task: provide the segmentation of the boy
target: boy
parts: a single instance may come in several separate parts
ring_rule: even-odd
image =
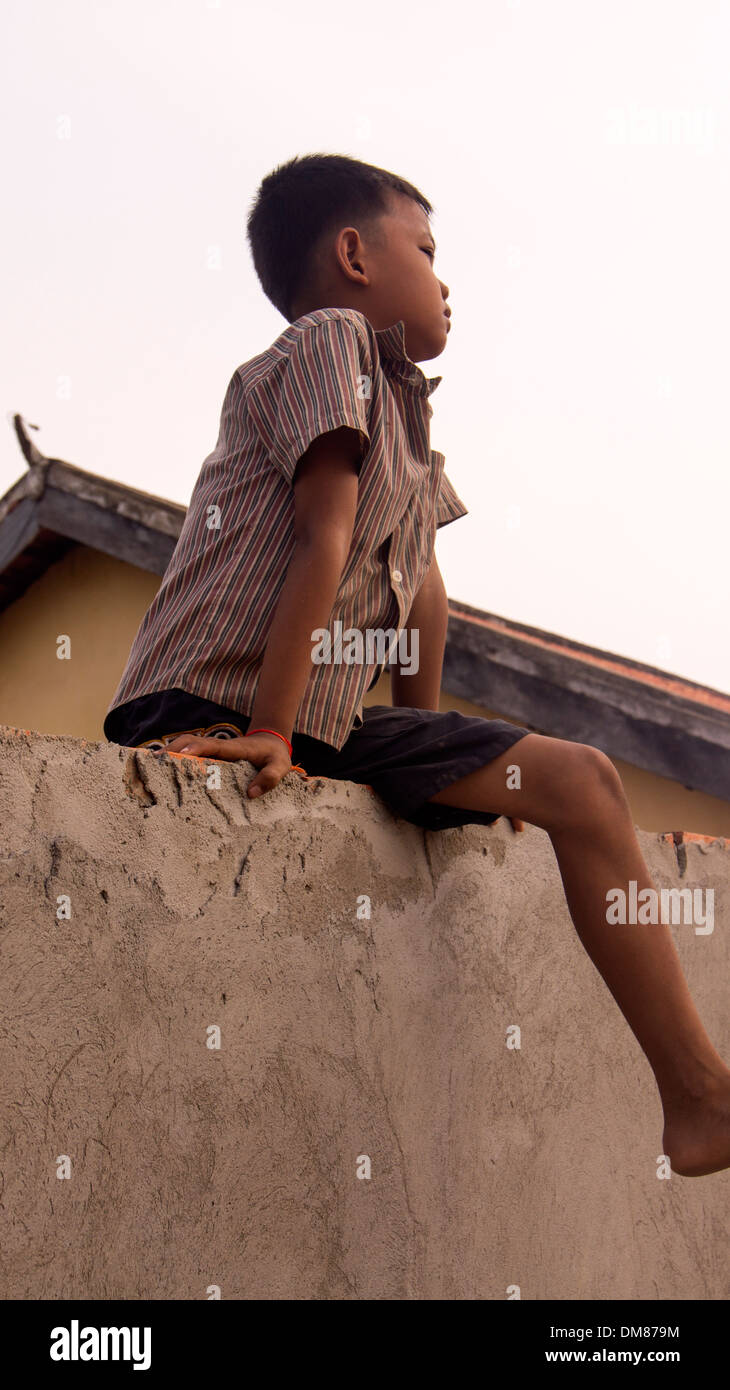
[[[636,880],[638,894],[653,885],[639,848],[621,781],[610,759],[594,747],[538,735],[513,724],[438,711],[448,601],[434,552],[435,530],[467,512],[443,471],[443,456],[430,448],[429,397],[442,378],[426,378],[417,365],[442,353],[449,331],[448,287],[435,276],[430,204],[416,188],[388,172],[343,156],[314,155],[291,160],[264,179],[248,219],[248,237],[263,290],[290,324],[269,350],[237,369],[225,395],[217,447],[203,464],[176,548],[155,599],[143,620],[103,727],[106,737],[124,744],[252,763],[258,770],[246,789],[249,797],[266,794],[292,769],[294,756],[308,773],[368,783],[401,817],[434,830],[466,823],[490,824],[501,815],[523,819],[547,831],[556,854],[570,912],[581,940],[625,1016],[655,1073],[664,1113],[663,1149],[677,1174],[696,1177],[730,1167],[730,1071],[711,1044],[690,997],[668,925],[609,926],[606,893]],[[335,631],[407,631],[419,635],[417,673],[390,672],[393,705],[363,708],[362,698],[386,665],[382,653],[368,648],[359,660],[314,663],[317,628]],[[506,769],[518,762],[520,787]]]

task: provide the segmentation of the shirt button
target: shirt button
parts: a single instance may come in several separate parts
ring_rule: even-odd
[[[402,572],[398,570],[394,570],[392,574],[392,578],[396,583],[400,583],[403,577]]]

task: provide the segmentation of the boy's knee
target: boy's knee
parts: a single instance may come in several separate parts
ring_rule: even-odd
[[[569,745],[570,749],[568,775],[579,808],[582,803],[584,808],[603,806],[610,801],[625,808],[626,796],[620,776],[610,758],[601,750],[591,745],[578,743]]]
[[[626,812],[628,805],[620,776],[608,756],[593,745],[565,740],[536,736],[531,747],[537,755],[534,767],[540,771],[539,792],[524,811],[524,817],[550,831],[558,831],[584,827]]]

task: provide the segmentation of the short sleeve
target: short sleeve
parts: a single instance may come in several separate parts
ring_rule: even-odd
[[[268,453],[269,458],[288,483],[292,484],[297,463],[314,439],[339,427],[348,426],[360,432],[363,458],[370,446],[369,412],[372,381],[372,356],[367,333],[355,318],[342,314],[322,318],[315,322],[296,324],[296,337],[289,352],[268,374],[250,389],[248,401],[250,417]]]
[[[437,528],[468,514],[468,510],[459,497],[446,474],[442,472],[439,494],[436,507],[436,522]]]

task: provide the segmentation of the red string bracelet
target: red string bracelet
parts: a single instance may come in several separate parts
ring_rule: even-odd
[[[277,731],[270,729],[258,728],[253,730],[249,729],[247,731],[247,735],[257,732],[268,732],[275,735],[283,740],[286,744],[289,750],[290,760],[293,755],[293,749],[291,744],[288,739]]]

